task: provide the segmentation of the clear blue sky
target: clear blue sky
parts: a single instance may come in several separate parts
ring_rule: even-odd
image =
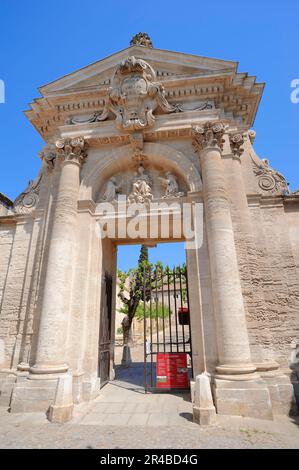
[[[252,0],[247,3],[234,0],[208,2],[199,0],[171,1],[119,1],[107,2],[96,0],[29,0],[23,1],[1,0],[0,7],[1,20],[0,39],[1,48],[0,61],[0,78],[6,83],[6,104],[0,104],[0,130],[1,142],[0,191],[13,199],[25,188],[29,179],[35,179],[39,166],[38,151],[44,146],[41,139],[22,113],[30,101],[38,96],[38,87],[128,46],[131,36],[140,31],[149,32],[155,47],[228,60],[239,61],[239,70],[257,76],[258,82],[266,82],[266,87],[254,127],[257,132],[256,149],[261,157],[270,159],[270,163],[286,176],[292,190],[299,187],[298,161],[299,147],[299,105],[290,103],[291,80],[299,77],[298,36],[298,0],[288,0],[277,2]]]

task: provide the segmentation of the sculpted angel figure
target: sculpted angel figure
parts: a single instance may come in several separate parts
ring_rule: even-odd
[[[108,181],[106,187],[105,194],[104,192],[103,200],[108,202],[112,201],[116,199],[116,194],[120,192],[121,188],[120,186],[117,186],[116,179],[115,177],[111,177]]]
[[[162,182],[166,188],[165,191],[163,198],[175,197],[179,197],[183,195],[183,193],[179,191],[179,187],[176,178],[171,172],[167,172],[165,176],[167,176],[165,178],[161,178]]]

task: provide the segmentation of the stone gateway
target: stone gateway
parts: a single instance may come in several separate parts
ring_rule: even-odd
[[[114,377],[114,337],[117,245],[135,242],[117,230],[114,237],[99,238],[97,227],[103,217],[102,205],[116,206],[118,197],[123,198],[125,207],[142,203],[151,212],[152,203],[203,204],[203,222],[193,215],[194,228],[201,226],[203,242],[186,249],[192,338],[194,416],[198,423],[212,422],[215,413],[272,419],[274,415],[296,413],[299,370],[299,192],[290,192],[285,178],[254,150],[255,131],[251,130],[263,91],[263,84],[257,83],[254,77],[236,70],[238,63],[155,49],[147,34],[138,34],[131,42],[130,47],[40,88],[41,96],[31,104],[26,116],[44,140],[45,146],[40,153],[41,168],[37,177],[14,202],[0,194],[0,404],[12,412],[44,411],[52,422],[64,422],[71,419],[74,406],[98,397],[105,382]],[[143,236],[138,242],[154,244],[162,240],[163,221],[158,223],[154,239],[144,225]],[[107,324],[107,279],[110,281],[112,319]],[[166,241],[184,241],[184,235],[177,236],[170,230]],[[118,211],[108,213],[116,225],[123,214]],[[99,354],[99,338],[106,338],[106,349]],[[146,224],[146,213],[140,223]]]

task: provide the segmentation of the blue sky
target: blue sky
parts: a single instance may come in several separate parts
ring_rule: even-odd
[[[0,61],[0,78],[6,84],[6,104],[0,104],[1,167],[0,176],[0,191],[13,199],[26,187],[29,179],[35,179],[39,166],[38,153],[43,145],[42,140],[22,113],[30,101],[39,96],[36,88],[128,46],[132,35],[140,31],[149,32],[155,47],[239,62],[239,70],[257,76],[257,81],[267,83],[254,127],[257,132],[255,147],[261,157],[270,159],[270,164],[286,176],[292,190],[299,187],[298,157],[299,151],[299,105],[290,103],[291,81],[299,77],[298,42],[298,0],[278,2],[252,0],[244,6],[244,2],[232,0],[207,2],[199,0],[171,1],[124,1],[103,2],[99,0],[1,0],[0,7],[1,20],[0,39],[1,48]],[[172,250],[164,248],[161,252],[166,252],[171,255]]]

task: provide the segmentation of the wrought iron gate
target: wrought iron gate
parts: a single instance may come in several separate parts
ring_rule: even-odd
[[[110,376],[111,332],[112,312],[112,277],[109,273],[105,273],[104,282],[104,288],[102,294],[101,310],[100,321],[100,329],[99,352],[99,365],[98,365],[100,381],[100,385],[101,389],[109,380]]]
[[[157,266],[151,269],[144,268],[143,299],[144,333],[144,386],[146,392],[150,391],[189,390],[189,383],[192,376],[192,350],[190,316],[187,271],[185,267],[171,269]]]

